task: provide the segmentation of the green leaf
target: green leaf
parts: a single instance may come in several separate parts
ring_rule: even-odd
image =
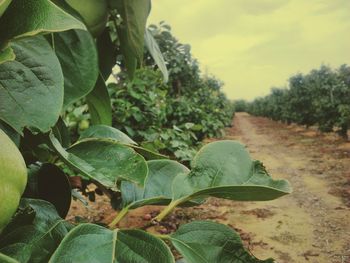
[[[257,259],[246,250],[243,245],[239,235],[230,228],[224,225],[208,221],[195,221],[180,227],[176,233],[172,234],[169,238],[174,247],[183,255],[187,263],[273,263],[274,259],[261,260]]]
[[[107,27],[102,33],[96,40],[97,50],[98,48],[99,66],[100,72],[103,78],[104,79],[108,79],[108,78],[112,72],[112,68],[116,65],[117,55],[117,48],[115,44],[113,42],[111,38],[109,29]]]
[[[9,46],[4,47],[6,48],[0,49],[0,64],[5,63],[3,62],[11,61],[15,60],[16,57],[14,52],[12,48]]]
[[[13,0],[0,0],[0,17],[1,17],[8,7],[9,5],[12,1]]]
[[[95,172],[102,174],[106,180],[103,184],[109,187],[115,186],[118,180],[127,180],[138,184],[143,185],[148,172],[147,164],[143,157],[135,152],[132,148],[126,146],[115,142],[101,139],[93,139],[79,142],[68,149],[67,151],[88,163],[95,168]]]
[[[80,141],[89,138],[96,138],[113,140],[113,141],[132,147],[137,152],[143,156],[148,160],[161,159],[168,159],[168,157],[164,155],[158,153],[136,145],[138,144],[135,142],[129,137],[125,134],[119,130],[109,126],[103,125],[95,125],[83,132],[80,137]]]
[[[21,199],[20,208],[14,219],[4,230],[0,238],[0,252],[17,260],[22,263],[33,262],[48,262],[48,259],[63,238],[68,232],[70,228],[69,224],[59,217],[53,205],[45,201],[34,199]]]
[[[151,8],[151,0],[115,0],[116,7],[123,20],[122,25],[117,28],[119,40],[120,40],[121,48],[125,61],[126,67],[128,71],[130,76],[132,76],[136,68],[137,62],[141,63],[143,56],[144,38],[146,22]]]
[[[135,209],[147,205],[168,205],[172,199],[172,182],[177,175],[183,173],[188,174],[189,170],[187,167],[175,161],[169,160],[153,160],[147,162],[149,170],[149,173],[146,179],[144,188],[129,182],[123,181],[121,185],[122,200],[121,205],[122,210],[118,214],[117,216],[110,225],[111,227],[119,223],[120,220],[127,214],[130,209]],[[196,200],[183,203],[182,206],[191,206],[200,204],[202,200]]]
[[[42,33],[65,31],[71,29],[86,29],[84,24],[58,7],[50,1],[46,0],[17,0],[12,2],[4,14],[0,19],[0,43],[4,43],[9,40],[22,37],[33,36]]]
[[[64,147],[69,147],[71,143],[71,139],[69,129],[66,124],[62,118],[63,117],[59,117],[58,121],[52,129],[52,131],[55,137],[59,140],[60,144]]]
[[[134,209],[146,205],[165,205],[170,203],[172,198],[172,182],[177,175],[181,173],[187,174],[190,172],[187,167],[175,161],[169,160],[155,160],[147,162],[149,169],[149,173],[145,183],[145,187],[140,187],[136,185],[129,182],[122,182],[121,187],[122,197],[123,203],[123,207],[128,206],[129,209]]]
[[[77,101],[89,93],[94,89],[98,76],[98,58],[94,40],[89,32],[82,30],[71,30],[53,34],[53,46],[61,65],[64,77],[64,107]]]
[[[8,125],[2,121],[0,119],[0,130],[4,131],[16,145],[18,148],[20,144],[20,139],[21,139],[20,135]]]
[[[152,34],[150,30],[147,29],[145,32],[145,44],[149,52],[157,65],[159,69],[162,73],[163,75],[164,83],[167,83],[169,78],[168,70],[167,69],[164,58],[157,43]]]
[[[163,241],[141,230],[116,230],[112,231],[97,225],[89,224],[81,224],[72,230],[63,240],[59,247],[50,259],[50,263],[69,263],[102,262],[110,262],[114,263],[121,262],[146,263],[174,263],[174,259],[169,249]]]
[[[173,185],[174,193],[174,198],[180,198],[188,194],[194,194],[198,191],[198,195],[207,195],[241,201],[263,201],[275,199],[291,192],[289,184],[286,180],[273,180],[263,166],[261,162],[252,160],[244,146],[237,142],[224,140],[208,144],[199,151],[191,163],[192,171],[186,178],[184,183],[181,183],[182,174],[177,178]],[[176,188],[181,184],[183,185],[182,189]],[[230,189],[231,185],[234,188]]]
[[[45,163],[40,165],[33,165],[29,166],[28,183],[25,192],[23,196],[28,198],[32,198],[41,199],[49,202],[54,205],[60,217],[65,218],[69,210],[71,202],[71,188],[70,183],[66,174],[59,168],[55,164]]]
[[[84,175],[92,179],[97,181],[103,185],[114,190],[118,190],[116,184],[118,180],[128,180],[138,184],[143,185],[148,173],[147,163],[142,156],[138,154],[130,147],[111,141],[99,139],[94,139],[82,141],[74,145],[66,151],[52,134],[50,136],[51,144],[66,164],[82,173]]]
[[[272,200],[292,192],[289,183],[285,180],[273,180],[267,172],[261,162],[252,160],[244,146],[237,142],[233,141],[224,140],[206,144],[197,154],[194,158],[191,164],[192,169],[189,174],[179,174],[174,180],[172,185],[173,191],[173,198],[172,203],[155,219],[160,220],[170,212],[176,206],[193,199],[211,196],[215,197],[241,201],[263,201]]]
[[[130,145],[134,148],[134,150],[140,154],[146,158],[144,159],[150,160],[167,159],[169,159],[169,157],[165,155],[159,153],[148,149],[146,148],[134,145]]]
[[[63,99],[63,77],[60,64],[54,52],[46,40],[42,37],[38,36],[14,42],[11,45],[16,55],[16,60],[7,62],[0,64],[0,118],[12,127],[19,133],[22,133],[22,128],[27,127],[34,131],[39,130],[46,133],[56,122],[62,109]]]
[[[1,253],[0,254],[0,262],[5,263],[20,263],[20,262],[16,260]]]
[[[86,130],[81,133],[79,139],[80,141],[86,139],[91,138],[110,139],[123,144],[132,144],[137,145],[137,143],[135,142],[129,137],[125,134],[119,130],[109,126],[105,125],[95,125],[90,127]]]
[[[107,125],[112,125],[112,108],[109,94],[104,80],[100,74],[94,88],[88,95],[86,99],[91,117],[92,124],[96,125],[100,124]]]

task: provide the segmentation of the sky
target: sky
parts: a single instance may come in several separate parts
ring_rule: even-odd
[[[331,66],[335,68],[343,64],[350,64],[350,0],[204,0],[153,0],[149,23],[157,23],[164,20],[172,27],[172,32],[181,42],[192,45],[192,54],[200,63],[202,72],[207,72],[219,78],[225,83],[223,90],[230,99],[244,99],[251,100],[259,96],[267,95],[272,87],[281,87],[286,86],[289,77],[299,72],[305,73],[324,64]]]

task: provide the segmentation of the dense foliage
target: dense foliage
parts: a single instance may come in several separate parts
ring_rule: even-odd
[[[174,143],[185,134],[201,138],[216,135],[216,131],[229,123],[231,116],[231,107],[219,89],[221,84],[213,78],[201,78],[197,73],[193,75],[199,80],[187,79],[191,71],[179,71],[169,65],[169,77],[165,62],[156,41],[146,28],[146,23],[151,7],[151,0],[85,0],[83,6],[79,0],[0,0],[0,128],[1,140],[0,159],[0,261],[6,263],[35,263],[124,262],[175,263],[175,258],[170,247],[189,263],[222,262],[272,263],[273,259],[259,260],[245,250],[238,234],[229,227],[209,221],[198,221],[183,225],[170,235],[155,235],[139,229],[120,229],[115,227],[128,211],[146,205],[164,205],[164,209],[152,221],[156,225],[178,206],[195,206],[211,196],[238,201],[263,201],[275,199],[292,192],[286,180],[273,180],[260,161],[252,160],[244,146],[234,141],[221,141],[208,144],[200,149],[191,160],[189,168],[145,147],[147,143],[155,143],[149,128]],[[78,196],[77,189],[92,197],[92,193],[85,188],[88,183],[94,184],[96,193],[105,194],[119,211],[117,218],[107,227],[87,223],[73,224],[64,220],[70,207],[72,195]],[[195,118],[190,120],[194,106],[183,114],[176,103],[168,110],[168,98],[173,96],[174,101],[191,104],[190,97],[196,98],[198,113]],[[116,64],[120,67],[119,82],[107,87],[106,82]],[[120,130],[112,127],[113,123],[138,139],[146,140],[145,145],[141,145]],[[154,62],[169,82],[182,84],[173,86],[162,83]],[[155,62],[148,57],[144,60],[144,43]],[[189,143],[193,139],[184,137],[180,143]],[[189,67],[198,70],[195,61],[190,62]],[[79,178],[84,183],[71,185]],[[218,111],[227,109],[227,116]],[[168,137],[166,132],[163,128],[170,129]],[[193,96],[182,97],[185,93]],[[196,86],[188,86],[191,81]]]
[[[325,132],[329,132],[335,129],[342,137],[347,137],[347,132],[350,126],[350,67],[346,65],[341,66],[335,70],[323,65],[319,69],[315,69],[305,75],[299,73],[290,78],[288,88],[273,88],[270,95],[265,97],[256,99],[248,106],[247,110],[254,115],[263,116],[288,123],[295,123],[308,126],[317,125],[320,131]]]
[[[157,41],[159,48],[163,55],[168,73],[168,82],[165,84],[158,71],[158,67],[150,52],[146,52],[144,58],[145,67],[136,72],[135,77],[131,80],[122,72],[116,75],[117,84],[109,84],[113,106],[113,126],[127,133],[148,148],[172,155],[183,161],[188,161],[193,157],[196,147],[204,138],[217,137],[222,135],[224,127],[231,125],[234,110],[232,104],[221,90],[223,83],[211,76],[203,76],[199,69],[198,62],[191,56],[190,46],[180,43],[171,33],[171,27],[161,22],[159,26],[150,25],[147,32]]]

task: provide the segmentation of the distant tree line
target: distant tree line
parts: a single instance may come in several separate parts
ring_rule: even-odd
[[[336,130],[342,137],[347,138],[347,134],[350,124],[350,67],[345,64],[334,70],[328,66],[323,65],[318,69],[313,69],[306,75],[299,73],[289,78],[287,88],[272,88],[270,94],[264,97],[260,97],[249,103],[245,101],[239,100],[235,102],[236,111],[245,111],[253,115],[267,117],[277,121],[281,121],[289,124],[294,123],[307,126],[317,125],[320,131],[325,132],[330,132]]]

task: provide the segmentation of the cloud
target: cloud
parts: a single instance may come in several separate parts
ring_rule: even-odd
[[[153,3],[153,8],[150,20],[154,23],[164,19],[172,26],[174,34],[179,38],[181,42],[191,44],[193,53],[198,59],[202,67],[222,79],[225,83],[224,90],[230,98],[243,98],[250,99],[268,93],[271,86],[283,86],[290,75],[300,72],[305,72],[317,67],[322,63],[338,66],[344,63],[350,64],[350,54],[348,50],[350,45],[350,17],[348,13],[350,6],[350,0],[315,0],[311,1],[299,0],[219,0],[215,1],[207,0],[186,1],[182,0],[160,0]]]

